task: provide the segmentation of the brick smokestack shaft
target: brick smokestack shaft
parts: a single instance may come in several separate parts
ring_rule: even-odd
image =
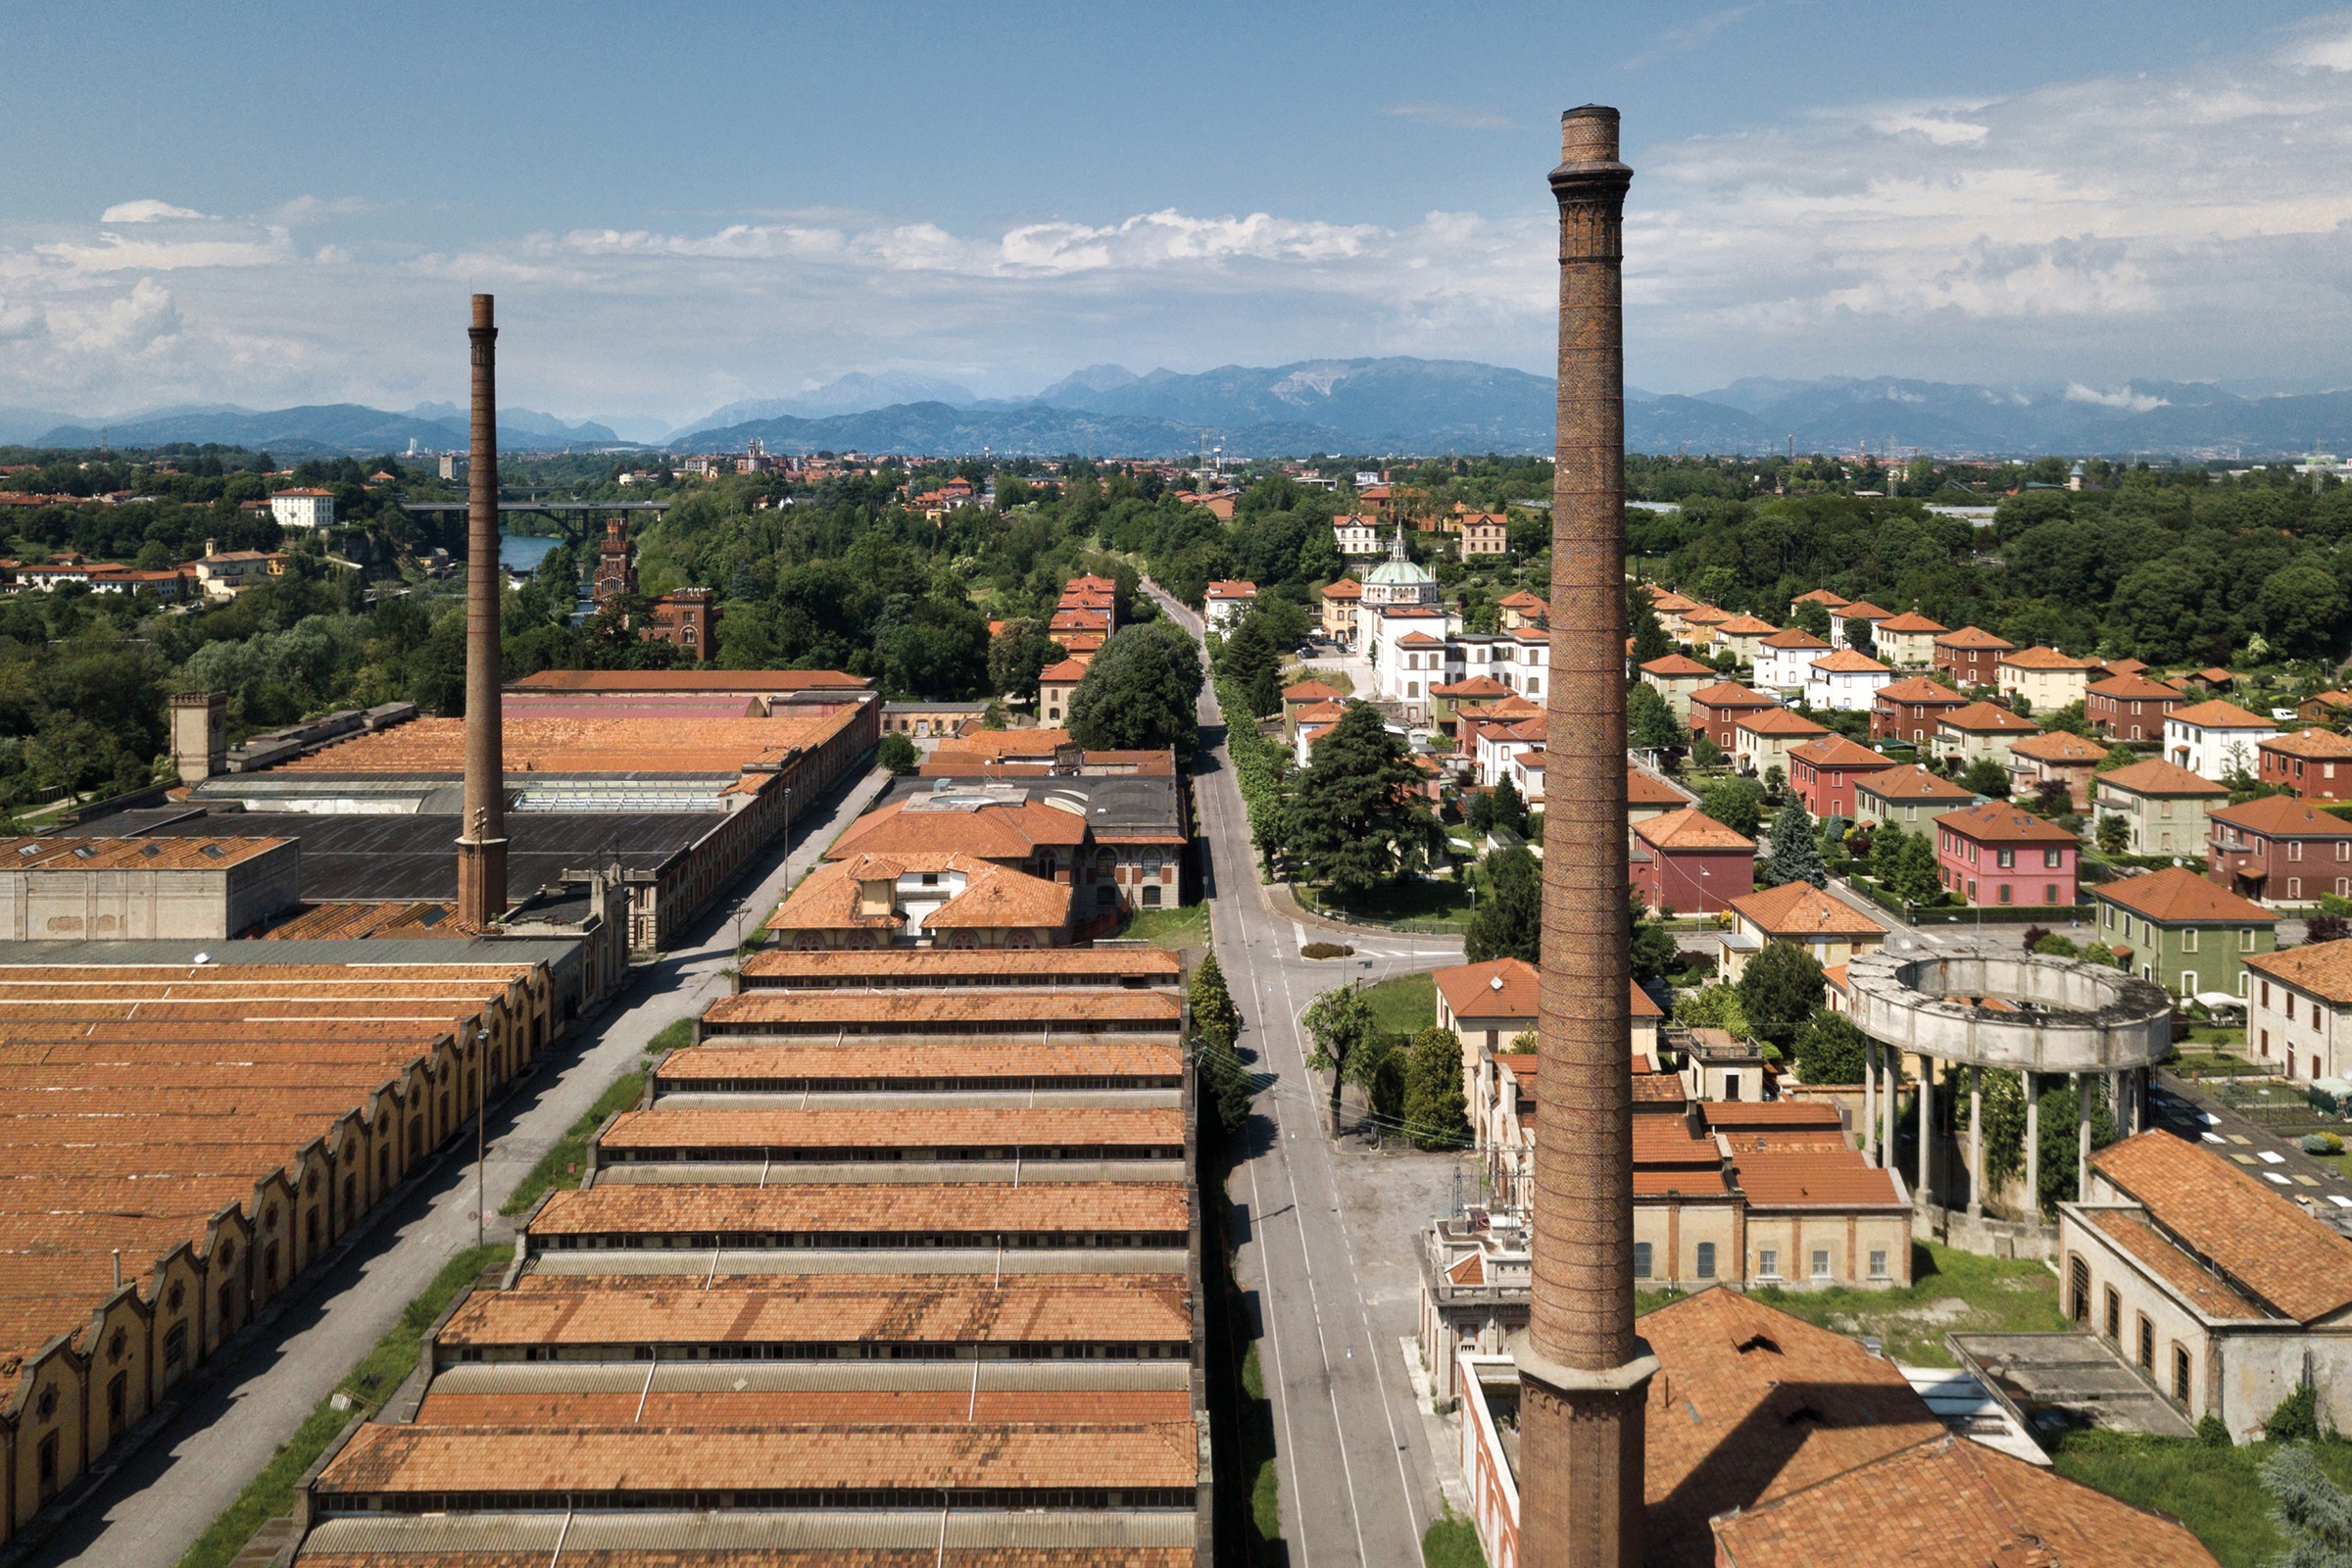
[[[492,295],[472,296],[469,499],[466,623],[466,742],[463,825],[460,840],[460,919],[469,929],[482,930],[506,911],[506,840],[503,816],[503,753],[501,676],[499,484],[496,436],[495,327]]]
[[[1632,172],[1618,160],[1617,111],[1586,106],[1562,118],[1563,163],[1548,176],[1559,207],[1560,300],[1550,678],[1546,734],[1544,868],[1531,1327],[1513,1346],[1523,1380],[1522,1557],[1528,1568],[1635,1568],[1642,1557],[1643,1408],[1654,1361],[1634,1332],[1626,763],[1622,266],[1622,213]]]

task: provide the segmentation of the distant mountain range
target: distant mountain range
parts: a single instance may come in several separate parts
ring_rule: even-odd
[[[1521,371],[1469,362],[1387,358],[1310,361],[1270,368],[1226,367],[1193,375],[1094,365],[1024,399],[981,399],[956,383],[893,372],[856,373],[791,397],[739,401],[668,433],[660,444],[673,450],[739,448],[755,437],[777,453],[852,450],[906,453],[1181,457],[1198,451],[1204,434],[1229,457],[1547,452],[1552,448],[1553,382]],[[2199,383],[2138,382],[2116,388],[1969,385],[1887,378],[1746,379],[1693,397],[1628,389],[1628,448],[1645,453],[1742,453],[1915,449],[1937,455],[2131,454],[2265,457],[2352,448],[2352,390],[2268,395]],[[412,438],[427,450],[463,450],[467,440],[463,410],[435,402],[398,414],[347,403],[260,412],[226,405],[160,410],[108,424],[107,441],[120,448],[217,441],[287,456],[403,452]],[[631,447],[614,429],[647,430],[645,420],[565,421],[527,409],[502,409],[500,442],[509,451]],[[99,424],[40,411],[0,409],[0,441],[65,447],[96,446]]]

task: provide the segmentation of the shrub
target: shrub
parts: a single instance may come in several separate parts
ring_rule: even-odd
[[[2199,1419],[2196,1428],[2196,1436],[2199,1442],[2208,1447],[2227,1448],[2232,1446],[2230,1435],[2225,1422],[2216,1413],[2208,1412]]]
[[[1301,947],[1301,956],[1309,959],[1325,959],[1346,957],[1353,955],[1354,950],[1348,946],[1325,942],[1312,942]]]
[[[2264,1422],[2265,1440],[2275,1443],[2309,1442],[2319,1437],[2316,1386],[2306,1382],[2285,1397]]]

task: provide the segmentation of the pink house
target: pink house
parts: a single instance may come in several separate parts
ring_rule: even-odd
[[[1971,905],[2070,906],[2077,902],[2078,839],[2063,828],[2007,803],[1995,802],[1942,815],[1936,822],[1940,878],[1945,888]]]
[[[1690,807],[1634,822],[1628,878],[1651,909],[1670,907],[1679,914],[1716,913],[1728,907],[1731,900],[1753,893],[1754,842]]]

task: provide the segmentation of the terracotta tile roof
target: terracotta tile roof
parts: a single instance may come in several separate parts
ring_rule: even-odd
[[[1073,849],[1087,842],[1086,817],[1031,798],[1019,805],[990,804],[971,809],[930,809],[924,796],[908,796],[858,818],[825,854],[828,860],[842,860],[858,854],[957,853],[989,860],[1024,860],[1041,848]]]
[[[760,980],[821,980],[846,988],[881,979],[952,986],[999,976],[1038,975],[1100,982],[1134,978],[1170,986],[1181,979],[1182,963],[1178,954],[1168,949],[1104,947],[1041,950],[924,949],[798,951],[773,948],[757,953],[740,966],[747,985],[756,989]]]
[[[1730,618],[1729,613],[1713,606],[1702,605],[1682,613],[1681,617],[1686,625],[1717,625]]]
[[[932,1424],[1113,1425],[1192,1419],[1189,1392],[1176,1389],[957,1389],[656,1387],[602,1390],[510,1388],[457,1392],[438,1382],[429,1389],[414,1419],[426,1428],[520,1426],[552,1422],[584,1427],[771,1428],[823,1425],[868,1427]],[[575,1529],[561,1568],[607,1568],[612,1554],[580,1550],[581,1533]],[[714,1568],[730,1559],[699,1552],[664,1558],[658,1568]],[[451,1568],[462,1559],[436,1554],[399,1559],[384,1568]],[[550,1568],[550,1551],[542,1551],[508,1568]],[[814,1552],[790,1559],[816,1568]],[[307,1550],[300,1563],[311,1568],[319,1558]],[[891,1568],[916,1568],[902,1557]],[[827,1552],[824,1564],[841,1560]],[[784,1568],[781,1560],[760,1568]]]
[[[0,837],[0,869],[24,871],[70,870],[221,870],[266,854],[293,841],[274,838],[178,838]]]
[[[1716,1562],[1708,1520],[1726,1511],[1764,1504],[1911,1446],[1941,1438],[1945,1430],[1891,1361],[1869,1354],[1857,1342],[1718,1286],[1646,1313],[1636,1325],[1662,1365],[1646,1391],[1646,1562],[1657,1568],[1706,1568]],[[1828,1548],[1858,1551],[1848,1562],[1886,1568],[1872,1538],[1827,1528],[1813,1535],[1814,1564]]]
[[[859,865],[823,864],[813,869],[772,912],[766,928],[775,931],[816,931],[854,929],[894,931],[905,925],[905,916],[894,908],[887,912],[868,912],[861,910],[858,869],[868,869],[873,857],[858,857]]]
[[[982,762],[1019,757],[1051,760],[1056,752],[1074,743],[1067,729],[1050,728],[992,730],[980,729],[942,741],[932,754],[933,762]]]
[[[1548,602],[1543,598],[1525,590],[1519,590],[1497,602],[1499,608],[1523,612],[1532,611],[1545,612],[1548,609]]]
[[[2151,760],[2127,765],[2095,776],[2094,784],[2109,785],[2144,796],[2188,796],[2227,797],[2230,792],[2226,787],[2188,769],[2167,761]]]
[[[1900,1208],[1909,1206],[1889,1171],[1869,1166],[1859,1152],[1842,1146],[1838,1147],[1737,1153],[1734,1165],[1736,1180],[1748,1199],[1751,1208],[1814,1208],[1847,1210],[1869,1207]]]
[[[1982,733],[2038,733],[2040,728],[2030,719],[2003,706],[1984,702],[1976,702],[1938,716],[1938,723],[1964,731]]]
[[[2142,1214],[2129,1209],[2084,1209],[2082,1216],[2115,1246],[2208,1317],[2229,1320],[2260,1320],[2271,1315],[2155,1229]]]
[[[2352,939],[2307,945],[2278,952],[2244,955],[2244,962],[2249,967],[2338,1005],[2352,1003]]]
[[[2177,703],[2181,695],[2178,691],[2136,673],[2116,674],[2087,686],[2087,694],[2119,701],[2137,701],[2148,700]]]
[[[1939,705],[1957,708],[1968,706],[1969,700],[1951,688],[1925,676],[1915,676],[1891,682],[1878,689],[1874,700],[1883,705]]]
[[[1762,736],[1825,735],[1830,733],[1825,726],[1788,710],[1777,709],[1772,710],[1761,710],[1739,717],[1734,722],[1734,728]]]
[[[1890,802],[1968,802],[1977,799],[1973,792],[1923,764],[1913,763],[1873,773],[1857,781],[1856,791]]]
[[[1818,588],[1794,597],[1792,603],[1801,604],[1810,602],[1822,604],[1834,611],[1844,606],[1850,602],[1828,588]]]
[[[964,889],[934,910],[924,921],[925,929],[973,929],[986,930],[1034,929],[1060,930],[1069,924],[1073,895],[1071,887],[1015,870],[992,866],[975,868]]]
[[[834,1082],[1120,1078],[1172,1079],[1181,1075],[1184,1050],[1178,1045],[1115,1040],[1006,1045],[984,1037],[963,1041],[930,1040],[889,1045],[858,1044],[739,1045],[723,1035],[716,1043],[683,1049],[664,1058],[658,1077],[663,1089],[692,1089],[711,1082],[757,1080]]]
[[[1313,726],[1317,731],[1339,721],[1346,714],[1347,705],[1340,702],[1324,702],[1301,706],[1292,715],[1293,721],[1303,726]],[[1433,687],[1430,693],[1434,696],[1447,695],[1442,689]]]
[[[867,678],[830,670],[711,670],[682,669],[612,670],[546,669],[507,684],[507,690],[524,692],[692,692],[763,693],[808,690],[839,690],[853,692],[871,689]]]
[[[2235,678],[2232,672],[2220,666],[2208,666],[2196,672],[2195,678],[2204,681],[2210,685],[2233,684]]]
[[[1831,674],[1849,673],[1889,673],[1891,667],[1851,648],[1842,648],[1813,662],[1811,667],[1815,670]]]
[[[1718,1555],[1690,1555],[1691,1564],[1719,1562],[1731,1568],[1882,1568],[1894,1564],[1965,1564],[1970,1568],[2216,1568],[2216,1558],[2178,1521],[2134,1507],[1960,1436],[1943,1435],[1793,1491],[1780,1489],[1712,1522]]]
[[[1649,603],[1651,610],[1661,614],[1676,614],[1699,608],[1698,602],[1672,591],[1660,593],[1653,591]]]
[[[1322,596],[1328,599],[1360,599],[1362,594],[1361,584],[1352,578],[1342,577],[1327,585],[1322,591]]]
[[[818,1025],[889,1023],[899,1032],[910,1034],[985,1023],[1082,1026],[1089,1023],[1131,1022],[1175,1026],[1181,1015],[1180,999],[1155,991],[1128,990],[1047,991],[860,992],[808,992],[761,989],[718,999],[704,1012],[704,1024],[733,1026],[739,1033],[763,1025]]]
[[[2051,763],[2094,763],[2105,756],[2105,750],[2090,740],[2068,731],[2053,731],[2043,734],[2021,738],[2010,745],[2012,756]]]
[[[1687,807],[1677,810],[1642,820],[1634,825],[1634,832],[1656,849],[1688,851],[1702,850],[1754,851],[1756,843],[1693,808]]]
[[[2278,917],[2275,912],[2226,890],[2183,867],[2174,866],[2102,883],[2092,890],[2097,897],[2159,923],[2219,923],[2274,926]]]
[[[2047,844],[2079,844],[2077,836],[2059,825],[2004,802],[1988,802],[1983,805],[1945,813],[1937,819],[1937,826],[1982,844],[2042,843]]]
[[[1645,662],[1640,666],[1643,673],[1657,676],[1663,679],[1678,679],[1698,676],[1714,676],[1717,672],[1711,667],[1686,656],[1675,654]]]
[[[812,748],[856,719],[855,709],[815,716],[788,709],[766,718],[634,714],[626,716],[505,716],[504,762],[507,774],[669,773],[686,774],[738,773],[756,763],[784,764],[796,749]],[[464,719],[425,717],[334,743],[270,768],[276,773],[463,776]]]
[[[457,920],[455,904],[431,901],[385,901],[381,902],[307,904],[258,935],[268,940],[350,940],[370,937],[404,940],[438,939],[464,940],[472,936]]]
[[[1697,1103],[1711,1130],[1771,1129],[1796,1130],[1803,1128],[1838,1130],[1841,1127],[1837,1105],[1819,1101],[1786,1099],[1775,1101],[1702,1101]]]
[[[1645,1104],[1661,1104],[1680,1109],[1687,1103],[1687,1097],[1678,1075],[1636,1070],[1633,1080],[1633,1101],[1637,1108]]]
[[[1831,734],[1791,749],[1790,758],[1821,767],[1885,769],[1895,765],[1891,760],[1881,753],[1839,735]]]
[[[1476,675],[1460,681],[1431,686],[1430,696],[1447,699],[1490,699],[1511,695],[1510,688],[1490,676]]]
[[[2097,661],[2069,656],[2054,648],[2039,645],[2003,654],[1997,663],[2025,669],[2086,671],[2100,666]]]
[[[1285,703],[1322,702],[1343,700],[1347,694],[1321,680],[1309,678],[1282,689],[1281,696]]]
[[[892,1109],[666,1109],[660,1105],[621,1113],[600,1140],[606,1150],[806,1149],[814,1150],[1003,1149],[1009,1159],[1015,1150],[1181,1147],[1185,1140],[1185,1112],[1179,1107],[925,1107],[912,1096],[906,1102]]]
[[[1831,647],[1830,643],[1800,628],[1790,626],[1762,639],[1762,646],[1783,650],[1827,649]]]
[[[2309,760],[2333,760],[2352,757],[2352,738],[2323,729],[2307,727],[2290,733],[2266,738],[2258,743],[2258,749]]]
[[[2228,1160],[2167,1132],[2148,1132],[2115,1143],[2092,1156],[2095,1172],[2147,1209],[2157,1223],[2226,1274],[2236,1288],[2296,1321],[2311,1323],[2352,1307],[2352,1243]]]
[[[1686,1166],[1710,1171],[1720,1170],[1721,1155],[1711,1137],[1693,1135],[1682,1116],[1651,1113],[1635,1116],[1632,1121],[1632,1156],[1636,1169]]]
[[[1190,1202],[1182,1183],[953,1184],[802,1184],[699,1186],[620,1182],[556,1193],[528,1227],[532,1237],[604,1234],[754,1233],[1183,1233],[1190,1227]]]
[[[1968,650],[2012,650],[2016,645],[1971,624],[1936,638],[1936,646],[1949,649]]]
[[[1659,1167],[1645,1168],[1638,1166],[1633,1173],[1633,1194],[1636,1199],[1724,1200],[1729,1198],[1732,1184],[1720,1169]]]
[[[1641,768],[1628,764],[1628,789],[1629,805],[1662,805],[1679,806],[1688,804],[1688,798],[1673,786]]]
[[[1838,619],[1858,618],[1876,621],[1891,618],[1893,612],[1863,600],[1857,600],[1834,609],[1833,612]]]
[[[2226,701],[2213,700],[2174,710],[2168,716],[2168,721],[2200,728],[2254,728],[2276,730],[2272,721]]]
[[[1840,936],[1884,937],[1886,927],[1808,882],[1793,882],[1731,900],[1732,908],[1771,937],[1800,940]]]
[[[1893,616],[1880,623],[1877,628],[1880,633],[1918,634],[1941,634],[1949,629],[1915,611]]]
[[[1770,622],[1754,615],[1743,613],[1727,617],[1715,627],[1719,633],[1736,636],[1765,636],[1778,629]]]
[[[2209,820],[2273,837],[2285,836],[2333,839],[2352,838],[2352,822],[2315,808],[2307,801],[2291,796],[2268,796],[2242,805],[2214,808],[2209,813]]]
[[[1457,1018],[1488,1017],[1535,1019],[1540,977],[1535,966],[1521,959],[1508,957],[1485,962],[1442,968],[1434,972],[1434,981]],[[1638,985],[1631,988],[1630,1005],[1635,1018],[1663,1016],[1662,1011]]]
[[[1076,658],[1069,658],[1047,666],[1040,671],[1039,679],[1042,684],[1051,685],[1074,684],[1083,678],[1088,667],[1088,661]]]
[[[1692,691],[1688,699],[1692,703],[1718,709],[1731,708],[1763,709],[1781,707],[1777,700],[1740,683],[1729,681],[1721,681]]]

